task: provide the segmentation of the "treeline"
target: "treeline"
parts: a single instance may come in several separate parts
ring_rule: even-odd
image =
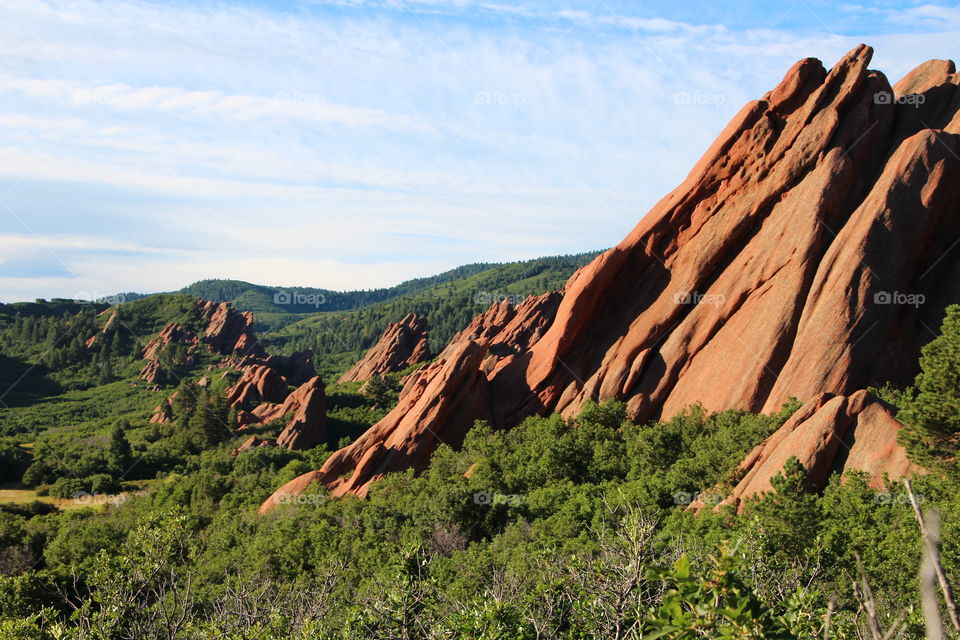
[[[236,280],[216,279],[203,280],[185,287],[178,292],[210,300],[231,302],[239,309],[262,313],[305,314],[353,310],[395,299],[412,296],[440,285],[458,281],[492,270],[514,270],[519,267],[521,271],[526,267],[538,269],[544,266],[562,268],[581,266],[597,255],[597,251],[580,254],[548,257],[509,263],[477,263],[461,266],[433,276],[408,280],[391,287],[365,290],[337,291],[319,288],[301,287],[270,287]]]

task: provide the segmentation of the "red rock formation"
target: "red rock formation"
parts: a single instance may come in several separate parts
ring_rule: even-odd
[[[430,359],[426,318],[415,314],[409,314],[397,323],[390,323],[377,343],[347,372],[338,381],[345,382],[367,380],[375,376],[396,372]]]
[[[401,406],[312,476],[337,492],[365,493],[370,479],[406,465],[421,469],[437,442],[431,430],[445,426],[441,421],[413,427],[420,403],[438,415],[450,407],[476,407],[493,398],[486,411],[499,427],[510,427],[527,416],[555,411],[574,415],[589,399],[625,401],[634,420],[669,418],[697,401],[710,411],[734,408],[752,411],[776,410],[791,396],[807,401],[824,392],[844,397],[878,382],[909,383],[916,372],[919,347],[933,336],[926,327],[938,327],[946,305],[960,300],[960,251],[950,252],[960,233],[960,81],[951,62],[926,62],[892,88],[883,75],[868,68],[873,50],[861,44],[828,71],[815,59],[800,60],[773,91],[743,107],[681,184],[658,203],[620,243],[574,274],[558,296],[513,308],[498,303],[465,330],[490,346],[490,358],[477,357],[476,370],[443,374],[471,381],[458,387],[430,386],[438,372],[431,367],[410,380]],[[863,465],[884,443],[846,462]]]
[[[336,452],[319,470],[298,477],[277,491],[261,508],[262,513],[276,505],[282,496],[296,495],[313,482],[319,482],[329,487],[335,496],[350,492],[365,496],[371,482],[387,473],[412,467],[423,468],[437,445],[444,443],[458,447],[469,429],[477,419],[488,418],[487,380],[478,369],[487,349],[478,342],[467,340],[448,347],[417,381],[414,389],[407,393],[396,408],[351,445]]]
[[[99,341],[100,337],[106,335],[113,326],[117,318],[117,313],[116,309],[106,309],[97,316],[102,316],[106,314],[110,314],[110,317],[106,321],[100,331],[96,333],[85,341],[85,345],[87,348],[91,348]]]
[[[292,450],[302,450],[311,448],[323,442],[326,436],[326,405],[325,386],[321,378],[317,376],[305,383],[290,395],[280,408],[280,415],[284,415],[290,411],[295,410],[294,416],[279,435],[277,439],[277,445]]]
[[[308,349],[289,356],[271,355],[265,360],[265,364],[283,374],[291,384],[300,385],[308,381],[317,375],[313,364],[313,351]]]
[[[145,364],[139,376],[153,383],[163,383],[164,370],[159,361],[159,353],[172,343],[182,344],[187,347],[188,360],[175,364],[188,365],[204,343],[208,352],[235,357],[238,365],[251,364],[263,364],[267,354],[257,341],[252,329],[253,317],[250,312],[237,312],[227,303],[218,303],[197,299],[196,308],[200,320],[208,323],[202,334],[202,339],[192,331],[175,322],[167,324],[159,335],[148,343],[142,354]],[[290,358],[274,356],[273,365],[294,367],[297,375],[313,372],[312,363],[309,356],[298,354]],[[104,331],[112,324],[116,315],[107,320]]]
[[[264,440],[256,436],[251,436],[246,440],[244,441],[240,447],[231,451],[231,455],[235,457],[243,452],[254,448],[268,446],[274,446],[274,442],[268,439]]]
[[[253,315],[250,311],[238,312],[227,302],[218,303],[210,301],[198,300],[198,306],[202,318],[210,323],[203,333],[203,341],[210,346],[214,352],[226,355],[233,354],[265,357],[266,353],[258,342],[253,332]]]
[[[287,383],[285,378],[273,368],[260,364],[246,365],[242,370],[242,376],[236,384],[226,389],[225,394],[232,406],[246,406],[252,402],[282,402],[287,394]]]
[[[197,338],[195,334],[178,323],[173,322],[166,325],[159,335],[149,342],[142,352],[142,358],[146,361],[138,377],[152,383],[157,384],[165,382],[165,372],[160,363],[160,354],[171,344],[181,344],[186,345],[187,349],[186,359],[176,363],[178,365],[188,365],[192,360],[197,344]]]
[[[849,396],[819,394],[804,405],[776,432],[753,450],[739,466],[744,476],[721,506],[733,503],[742,511],[744,500],[772,490],[771,479],[781,472],[787,460],[794,455],[804,465],[813,484],[821,488],[826,485],[831,472],[844,469],[855,469],[869,473],[871,486],[882,488],[885,475],[894,479],[923,471],[910,462],[903,448],[897,444],[897,434],[903,425],[896,420],[888,407],[865,391],[861,390]]]
[[[165,400],[154,409],[154,414],[149,421],[152,424],[167,424],[171,422],[173,418],[172,402],[172,397]]]

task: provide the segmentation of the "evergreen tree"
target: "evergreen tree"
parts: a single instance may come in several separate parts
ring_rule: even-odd
[[[124,420],[115,424],[111,433],[110,442],[108,449],[108,464],[111,474],[116,478],[122,478],[124,474],[128,471],[132,463],[132,453],[131,446],[127,438],[125,432],[131,427],[128,421]]]
[[[941,334],[922,349],[920,361],[921,372],[917,377],[903,411],[897,417],[908,426],[901,433],[901,439],[912,459],[924,467],[940,469],[953,475],[959,475],[955,463],[958,447],[956,435],[960,432],[960,306],[955,305],[948,308],[941,329]]]
[[[796,457],[791,457],[786,462],[782,471],[770,480],[775,492],[763,494],[761,498],[750,505],[748,510],[766,554],[789,560],[800,558],[807,547],[815,541],[819,527],[820,517],[817,492],[808,479],[806,470]]]

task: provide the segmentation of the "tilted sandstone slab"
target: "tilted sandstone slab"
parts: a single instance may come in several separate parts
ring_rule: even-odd
[[[326,436],[326,404],[325,385],[320,377],[316,376],[302,385],[288,396],[280,408],[280,415],[284,415],[290,411],[295,411],[294,416],[277,437],[277,445],[292,450],[303,450],[312,448],[323,442]]]
[[[742,511],[745,500],[773,490],[771,479],[780,473],[789,458],[796,457],[804,466],[813,485],[820,488],[826,485],[831,472],[853,468],[870,474],[870,485],[882,489],[884,477],[897,478],[921,472],[920,468],[909,461],[904,450],[896,441],[902,427],[887,406],[862,389],[849,396],[819,394],[804,405],[776,432],[753,450],[739,466],[744,475],[721,506],[733,503]]]
[[[226,389],[225,394],[228,401],[234,406],[246,406],[253,402],[281,402],[287,397],[287,381],[277,370],[269,366],[261,364],[254,364],[243,367],[241,377],[236,384]]]
[[[348,371],[340,378],[338,382],[362,381],[402,370],[430,359],[426,318],[415,314],[409,314],[397,323],[390,323],[376,344]]]
[[[468,339],[447,349],[431,364],[396,408],[349,446],[334,453],[319,470],[300,476],[276,491],[261,508],[262,513],[281,503],[283,498],[298,494],[314,482],[324,485],[335,495],[350,493],[365,496],[371,483],[387,473],[412,468],[423,468],[436,447],[443,443],[458,447],[475,420],[489,418],[486,379],[479,370],[479,365],[486,353],[486,346]]]

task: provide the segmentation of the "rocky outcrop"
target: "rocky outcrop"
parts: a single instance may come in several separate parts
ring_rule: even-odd
[[[308,381],[316,375],[316,371],[314,367],[313,360],[314,355],[312,350],[307,349],[289,356],[271,355],[264,360],[265,365],[274,369],[283,375],[291,384],[300,385]]]
[[[226,389],[225,394],[232,406],[246,406],[254,402],[283,402],[287,394],[287,381],[277,370],[269,366],[261,364],[254,364],[243,367],[241,377],[236,384]]]
[[[476,369],[443,375],[470,381],[458,387],[430,386],[438,371],[413,376],[400,403],[413,416],[416,403],[441,413],[447,407],[485,407],[496,427],[510,427],[527,416],[555,411],[572,416],[589,400],[621,399],[637,422],[669,417],[698,402],[711,412],[731,408],[758,412],[775,410],[793,396],[809,402],[821,394],[847,397],[875,383],[909,384],[916,372],[918,351],[939,324],[946,305],[960,301],[960,251],[952,251],[960,235],[960,80],[951,62],[931,60],[892,87],[881,73],[868,69],[873,50],[861,44],[828,71],[815,58],[798,61],[775,89],[741,109],[679,187],[662,199],[621,242],[572,275],[560,293],[516,308],[498,302],[466,331],[480,337],[490,354],[469,359]],[[399,413],[392,413],[350,447],[335,454],[313,478],[337,492],[366,493],[368,480],[403,466],[421,468],[437,442],[433,432],[442,422],[417,430]],[[845,459],[845,467],[862,464],[885,444],[877,438],[868,452]]]
[[[101,340],[101,336],[105,336],[113,329],[117,319],[117,313],[116,309],[106,309],[97,316],[101,317],[109,313],[109,316],[100,331],[93,335],[85,341],[85,346],[88,348],[92,348]]]
[[[339,382],[361,381],[399,371],[430,359],[426,318],[415,314],[409,314],[398,323],[390,323],[376,344],[348,371],[340,378]]]
[[[144,349],[141,355],[145,362],[140,372],[139,377],[153,384],[162,384],[168,381],[168,367],[182,367],[189,366],[194,360],[197,351],[198,339],[195,333],[185,328],[179,323],[173,322],[166,325],[159,335],[150,341]],[[166,358],[166,366],[161,362],[161,358]],[[172,348],[179,345],[180,349]]]
[[[897,436],[902,426],[887,406],[863,389],[850,396],[819,394],[804,405],[779,429],[751,452],[740,465],[741,479],[721,506],[734,503],[742,511],[745,500],[772,490],[771,479],[781,472],[787,460],[795,456],[804,466],[812,483],[821,488],[825,486],[832,471],[855,469],[870,474],[870,485],[882,489],[885,476],[895,479],[923,471],[910,462],[904,450],[897,442]]]
[[[245,451],[255,448],[269,446],[274,446],[274,442],[268,439],[262,439],[256,436],[251,436],[242,443],[240,447],[231,451],[231,455],[235,457]]]
[[[172,398],[168,398],[155,408],[152,416],[149,421],[152,424],[169,424],[173,419]]]
[[[365,496],[370,483],[388,473],[412,467],[422,468],[438,445],[444,443],[458,447],[476,419],[489,419],[487,381],[478,368],[486,352],[486,346],[471,340],[449,346],[426,370],[396,408],[349,446],[334,453],[320,469],[297,478],[278,490],[262,507],[260,511],[267,511],[277,504],[282,496],[296,495],[313,482],[324,484],[335,495],[352,493]]]
[[[199,300],[198,305],[202,319],[209,322],[203,334],[203,342],[208,345],[216,353],[226,355],[235,354],[243,356],[247,355],[259,357],[265,357],[266,353],[255,337],[253,330],[253,313],[248,311],[240,312],[233,309],[230,303]]]
[[[275,444],[293,450],[309,449],[323,442],[326,437],[326,403],[325,386],[320,376],[315,376],[293,391],[280,403],[265,402],[249,411],[240,411],[237,416],[238,426],[242,429],[250,425],[268,423],[290,416],[289,420],[279,435]]]
[[[201,349],[214,354],[257,360],[266,358],[266,353],[257,341],[252,329],[253,317],[250,312],[238,312],[227,303],[196,300],[196,311],[200,323],[206,323],[206,328],[199,334],[176,322],[168,323],[158,336],[151,340],[142,352],[142,358],[146,361],[139,376],[155,385],[167,382],[169,368],[190,367]],[[160,357],[172,344],[184,347],[177,350],[179,357],[168,360],[166,368],[160,361]],[[115,315],[108,320],[105,330],[113,323]]]
[[[279,409],[281,416],[295,410],[294,416],[277,437],[277,445],[292,450],[302,450],[311,448],[323,442],[326,436],[326,405],[325,386],[321,378],[318,376],[305,383],[290,395]]]

